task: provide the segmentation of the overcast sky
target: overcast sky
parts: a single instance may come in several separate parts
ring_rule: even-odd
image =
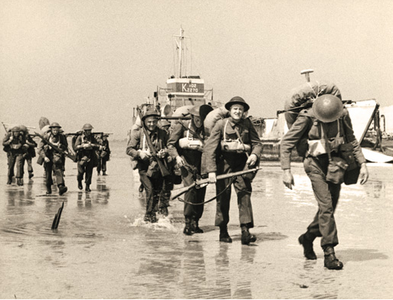
[[[213,88],[215,100],[225,102],[235,95],[242,96],[251,106],[250,115],[274,118],[276,110],[282,109],[290,90],[306,82],[300,71],[306,69],[314,69],[311,79],[332,81],[340,88],[344,99],[356,100],[374,98],[383,106],[393,105],[393,0],[366,1],[264,0],[82,0],[0,0],[0,121],[38,127],[38,120],[43,116],[60,123],[66,132],[78,131],[84,123],[91,123],[97,131],[113,132],[116,138],[123,138],[132,124],[132,108],[154,92],[158,86],[165,87],[166,79],[174,73],[174,50],[173,35],[178,34],[181,25],[185,31],[185,35],[191,39],[192,73],[204,78],[206,88]]]

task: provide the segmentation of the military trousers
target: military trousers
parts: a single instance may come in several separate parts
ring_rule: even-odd
[[[24,169],[24,158],[22,153],[21,153],[10,151],[8,157],[8,178],[11,179],[15,175],[14,168],[16,168],[16,178],[23,178],[24,172],[23,167]]]
[[[154,210],[159,200],[160,194],[163,188],[163,180],[164,180],[162,176],[154,177],[155,178],[149,177],[147,175],[147,170],[141,169],[139,169],[140,180],[144,188],[146,195],[146,214],[150,214],[154,213]]]
[[[184,214],[185,218],[193,219],[198,221],[202,216],[204,208],[204,204],[199,204],[204,202],[206,191],[206,187],[197,189],[193,188],[185,193],[184,201],[189,202],[184,204]],[[185,187],[192,185],[196,179],[195,175],[190,168],[186,167],[181,167],[181,175],[183,183]],[[190,204],[188,203],[194,203],[197,205]]]
[[[245,225],[249,228],[254,228],[253,214],[251,200],[251,195],[252,189],[251,184],[251,180],[238,175],[234,180],[231,178],[217,181],[216,186],[217,201],[215,223],[216,226],[226,226],[229,222],[229,214],[231,194],[231,185],[226,189],[227,186],[233,184],[237,197],[237,201],[239,213],[239,220],[241,225]],[[232,153],[224,154],[223,159],[220,159],[217,167],[217,175],[233,172],[242,171],[246,165],[247,157],[245,154]]]
[[[93,161],[91,161],[86,164],[82,165],[80,161],[79,160],[77,164],[78,172],[77,179],[78,181],[82,181],[85,174],[85,181],[86,185],[90,185],[92,181],[92,175],[94,166],[92,162]]]
[[[64,185],[64,178],[63,174],[62,165],[53,164],[53,162],[51,161],[49,162],[45,162],[44,165],[46,180],[46,186],[49,187],[53,184],[52,174],[52,170],[56,178],[56,183],[58,186],[63,185]]]
[[[313,239],[316,237],[322,237],[321,242],[321,247],[331,246],[333,247],[338,244],[338,236],[334,214],[340,196],[341,184],[334,184],[326,181],[326,175],[328,163],[328,157],[324,155],[315,158],[310,156],[304,159],[304,169],[311,181],[315,198],[318,204],[318,210],[313,220],[309,225],[307,229],[307,237]]]

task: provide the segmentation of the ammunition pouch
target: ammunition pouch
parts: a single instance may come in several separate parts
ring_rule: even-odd
[[[61,154],[55,153],[54,152],[52,160],[53,164],[57,166],[61,166],[63,162],[63,158]]]
[[[103,150],[100,154],[100,157],[103,158],[107,156],[108,154],[108,152],[104,151]]]
[[[344,176],[345,172],[348,167],[348,165],[344,159],[340,157],[331,157],[331,159],[328,166],[326,177],[326,181],[330,182],[334,184],[340,184],[344,182]]]
[[[154,161],[151,161],[149,165],[147,170],[146,175],[151,178],[156,178],[161,174],[160,171],[159,167],[157,162],[153,160]]]
[[[80,165],[83,166],[87,165],[91,160],[89,157],[85,156],[83,156],[80,160]]]
[[[231,141],[233,140],[222,140],[221,143],[221,150],[224,152],[230,152],[241,153],[248,152],[248,154],[251,150],[251,146],[250,145],[241,143],[239,140]]]
[[[346,143],[341,145],[340,144],[339,152],[341,157],[345,160],[348,165],[348,167],[345,173],[344,178],[344,182],[346,185],[355,184],[357,183],[360,172],[360,167],[353,154],[354,148],[352,144],[353,143]]]

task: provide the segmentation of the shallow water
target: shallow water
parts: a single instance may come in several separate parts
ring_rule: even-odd
[[[112,143],[113,156],[108,163],[108,176],[98,176],[94,173],[91,193],[80,192],[77,188],[75,164],[67,160],[66,181],[69,190],[64,196],[46,196],[42,168],[34,162],[35,177],[29,181],[25,173],[25,186],[6,185],[6,157],[4,151],[0,156],[0,278],[0,298],[393,298],[393,220],[393,165],[369,164],[370,180],[366,185],[343,186],[340,200],[336,213],[340,243],[336,248],[336,255],[345,263],[342,271],[331,271],[323,268],[323,254],[316,240],[315,247],[318,258],[315,262],[305,260],[296,238],[305,230],[317,210],[310,183],[300,163],[294,164],[295,188],[291,191],[284,187],[278,162],[266,162],[254,181],[252,193],[255,227],[251,230],[259,240],[252,246],[241,246],[236,201],[232,199],[231,216],[229,232],[233,239],[233,244],[218,243],[218,230],[214,226],[215,202],[207,204],[200,225],[206,233],[190,236],[183,235],[183,204],[176,200],[171,202],[170,215],[154,224],[144,224],[143,219],[144,208],[137,191],[139,185],[125,153],[125,143]],[[64,201],[64,208],[58,230],[51,230],[53,218]],[[209,185],[207,198],[213,196],[213,187]]]

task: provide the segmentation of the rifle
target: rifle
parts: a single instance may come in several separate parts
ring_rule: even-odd
[[[170,173],[165,164],[163,160],[157,156],[157,152],[153,145],[151,140],[144,123],[142,120],[142,112],[139,108],[138,110],[139,116],[141,120],[142,129],[144,134],[146,137],[146,141],[150,150],[151,150],[153,156],[157,162],[162,176],[165,177],[169,175],[170,175]]]
[[[305,103],[299,106],[294,107],[284,110],[277,110],[277,116],[280,114],[287,112],[292,112],[299,113],[301,110],[306,109],[312,107],[312,103],[308,102]],[[342,100],[343,104],[351,104],[357,101],[349,100]]]
[[[177,198],[188,191],[193,188],[197,188],[197,189],[205,186],[210,183],[208,178],[203,178],[205,179],[201,179],[194,181],[194,183],[189,186],[172,191],[178,193],[170,199],[173,200]],[[217,181],[246,174],[254,172],[256,172],[261,169],[263,168],[261,167],[256,167],[256,168],[245,170],[240,171],[226,174],[218,175],[216,178]]]
[[[76,162],[76,156],[71,154],[67,151],[62,150],[58,147],[49,141],[44,137],[40,134],[36,132],[35,131],[35,135],[39,137],[40,137],[43,142],[51,147],[57,152],[66,156],[72,160],[74,162]]]
[[[8,132],[7,128],[4,123],[3,121],[2,124],[6,133]]]

